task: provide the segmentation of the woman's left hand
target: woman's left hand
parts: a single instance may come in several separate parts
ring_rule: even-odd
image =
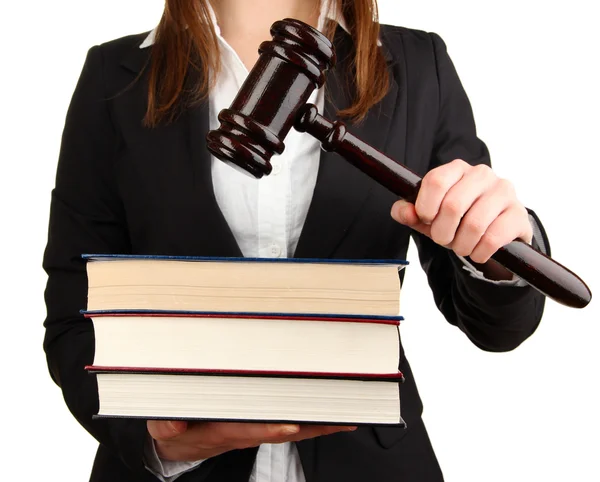
[[[532,240],[532,229],[527,211],[517,198],[513,185],[509,181],[497,177],[489,166],[483,165],[473,166],[462,160],[458,159],[431,170],[424,176],[414,205],[403,200],[395,202],[390,213],[396,221],[413,229],[429,237],[438,244],[450,248],[459,256],[469,256],[475,263],[484,263],[501,247],[518,238],[528,243]]]

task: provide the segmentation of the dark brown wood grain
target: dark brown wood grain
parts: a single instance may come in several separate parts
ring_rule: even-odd
[[[218,130],[210,131],[207,136],[207,148],[218,158],[258,178],[270,174],[272,168],[270,161],[272,155],[283,153],[284,140],[293,125],[297,111],[304,105],[314,90],[324,84],[326,71],[335,64],[335,56],[331,42],[317,30],[297,20],[288,19],[274,23],[271,29],[272,41],[263,42],[259,49],[260,56],[229,108],[219,112],[220,126]]]

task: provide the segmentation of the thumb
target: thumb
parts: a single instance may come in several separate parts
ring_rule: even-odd
[[[404,200],[399,200],[393,204],[391,211],[391,215],[394,220],[401,224],[411,227],[420,223],[420,221],[417,215],[414,204],[408,202]]]
[[[430,236],[431,227],[423,223],[418,216],[414,204],[413,204],[401,199],[394,203],[391,210],[391,217],[397,222],[413,229],[427,236]]]
[[[187,422],[183,421],[148,420],[147,423],[147,428],[149,433],[154,440],[164,441],[172,439],[186,432],[187,428]]]

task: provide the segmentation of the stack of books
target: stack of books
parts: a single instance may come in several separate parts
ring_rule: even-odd
[[[138,417],[148,419],[167,419],[341,424],[402,425],[399,388],[404,376],[399,372],[400,272],[406,262],[225,258],[201,258],[115,255],[87,255],[88,305],[85,315],[93,321],[96,343],[94,363],[86,369],[97,377],[100,403],[97,417]]]

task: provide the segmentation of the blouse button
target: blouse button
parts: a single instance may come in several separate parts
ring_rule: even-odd
[[[281,250],[280,246],[276,244],[272,244],[270,248],[270,252],[272,256],[272,257],[276,258],[280,256],[281,254]]]
[[[281,166],[281,161],[279,160],[274,160],[270,163],[272,164],[272,168],[271,175],[278,175],[281,171],[282,167]]]

